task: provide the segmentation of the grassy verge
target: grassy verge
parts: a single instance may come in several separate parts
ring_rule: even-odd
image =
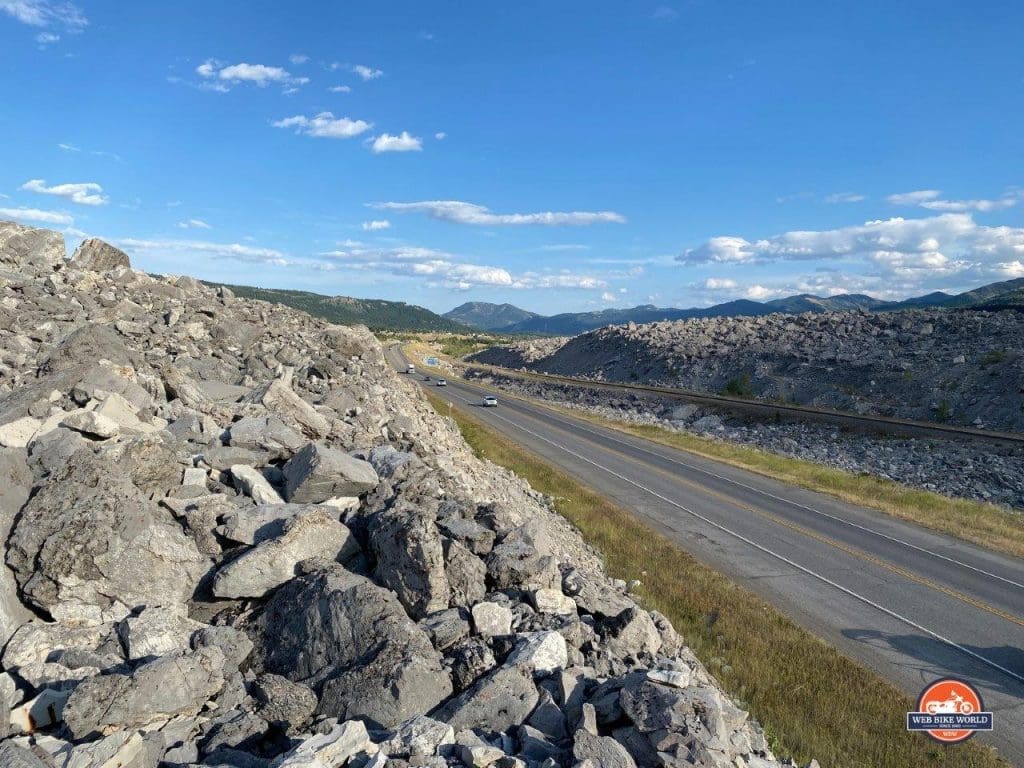
[[[718,678],[722,685],[764,725],[776,753],[805,762],[813,757],[829,768],[904,768],[926,766],[983,768],[1007,765],[988,748],[974,742],[944,749],[921,735],[905,732],[905,714],[913,703],[901,692],[787,619],[767,603],[696,560],[634,516],[464,412],[456,410],[454,416],[465,439],[478,455],[510,469],[527,479],[534,488],[556,499],[556,509],[578,527],[587,541],[604,553],[609,573],[628,580],[645,571],[640,593],[647,605],[666,614],[696,654]],[[427,396],[439,413],[447,414],[447,402],[430,392]]]
[[[858,474],[725,441],[672,430],[653,425],[636,425],[600,416],[581,410],[543,403],[538,403],[549,409],[617,431],[715,460],[878,511],[989,549],[1016,557],[1024,557],[1024,515],[1008,511],[996,505],[967,499],[957,499],[865,474]],[[473,381],[474,385],[509,394],[506,390]]]

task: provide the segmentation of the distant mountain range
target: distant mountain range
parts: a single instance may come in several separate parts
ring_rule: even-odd
[[[403,331],[443,331],[465,333],[472,330],[465,325],[445,318],[422,307],[401,302],[372,299],[359,299],[341,296],[328,296],[310,292],[231,285],[225,285],[239,297],[280,303],[338,324],[364,324],[372,330]]]
[[[442,315],[445,318],[475,328],[485,330],[492,330],[523,323],[542,316],[507,303],[499,304],[484,302],[467,302]]]
[[[886,302],[863,294],[844,294],[828,297],[803,294],[763,302],[741,299],[702,308],[659,308],[650,304],[629,308],[543,316],[523,310],[509,304],[491,304],[484,302],[469,302],[447,313],[442,317],[483,330],[523,334],[550,335],[575,335],[610,324],[639,323],[707,317],[736,316],[757,316],[780,312],[794,314],[805,312],[844,311],[859,309],[874,311],[897,311],[903,309],[935,307],[983,309],[1024,309],[1024,277],[983,286],[957,295],[936,292],[898,302]],[[518,314],[522,319],[512,319]]]

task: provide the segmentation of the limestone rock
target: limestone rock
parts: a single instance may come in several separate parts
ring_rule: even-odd
[[[359,548],[347,527],[338,521],[327,511],[315,508],[300,513],[286,522],[281,537],[266,540],[220,569],[216,574],[213,583],[213,593],[219,597],[260,597],[294,577],[298,562],[311,558],[344,561],[359,553]]]
[[[79,269],[104,272],[120,268],[130,268],[131,264],[128,256],[122,251],[97,238],[91,238],[82,242],[76,250],[69,262],[69,266]]]
[[[320,503],[339,496],[356,496],[371,490],[377,486],[379,479],[372,465],[322,443],[309,443],[303,448],[285,465],[284,472],[286,481],[285,496],[290,503]]]
[[[111,728],[138,728],[160,719],[196,714],[224,685],[223,671],[224,655],[219,649],[211,647],[190,652],[162,657],[139,668],[130,676],[119,674],[102,675],[88,679],[74,689],[63,711],[64,721],[74,739],[84,739]]]
[[[307,684],[320,694],[320,713],[347,719],[359,717],[389,728],[414,715],[429,711],[451,693],[451,680],[441,667],[441,657],[424,634],[408,617],[394,594],[339,566],[326,564],[322,569],[291,580],[275,593],[257,622],[261,638],[258,649],[267,670]]]

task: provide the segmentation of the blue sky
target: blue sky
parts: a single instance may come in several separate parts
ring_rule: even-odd
[[[174,4],[0,0],[0,217],[63,229],[72,248],[85,235],[100,236],[122,246],[144,269],[241,283],[412,301],[442,312],[466,300],[508,301],[543,314],[642,304],[689,306],[742,297],[762,299],[799,292],[864,292],[892,298],[940,289],[959,290],[1024,274],[1024,8],[1017,2],[638,2],[388,3],[179,2]]]

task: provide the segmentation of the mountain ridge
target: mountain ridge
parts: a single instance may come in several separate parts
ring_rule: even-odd
[[[749,299],[736,299],[707,307],[662,308],[649,304],[626,308],[613,308],[586,312],[564,313],[548,316],[530,313],[533,317],[506,325],[497,325],[492,322],[485,327],[464,319],[463,323],[482,330],[539,335],[575,335],[608,325],[617,325],[632,322],[639,324],[668,320],[714,317],[760,316],[775,313],[799,314],[805,312],[847,311],[859,309],[869,311],[893,311],[928,308],[960,308],[991,309],[1024,308],[1024,277],[989,284],[956,295],[938,291],[896,302],[888,302],[863,294],[843,294],[827,297],[806,293],[761,302]],[[442,316],[449,318],[458,310],[472,303],[476,314],[485,316],[487,307],[502,308],[514,305],[500,305],[483,302],[469,302]]]

